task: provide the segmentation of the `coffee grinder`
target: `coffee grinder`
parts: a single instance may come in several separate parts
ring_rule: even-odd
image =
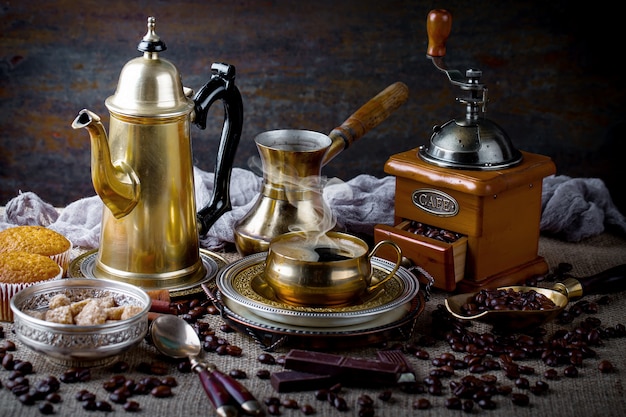
[[[411,264],[424,268],[434,279],[433,286],[448,291],[468,292],[505,285],[519,284],[531,276],[545,274],[549,268],[538,252],[541,211],[541,195],[543,178],[556,172],[555,166],[549,157],[517,150],[504,130],[485,117],[487,98],[487,87],[481,82],[482,70],[468,69],[464,76],[460,71],[447,68],[444,62],[445,44],[451,29],[451,14],[445,10],[433,10],[428,14],[427,27],[429,40],[427,56],[439,70],[445,73],[451,83],[467,93],[467,97],[458,97],[457,101],[466,105],[466,115],[434,127],[429,144],[391,156],[385,164],[385,172],[396,177],[394,225],[376,225],[374,232],[375,241],[392,240],[402,248],[403,255]],[[393,254],[381,251],[379,256],[391,259]]]

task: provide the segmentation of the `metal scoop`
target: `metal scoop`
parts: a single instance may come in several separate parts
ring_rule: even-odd
[[[231,377],[219,371],[214,364],[200,362],[197,358],[201,351],[201,342],[195,331],[186,321],[175,315],[162,315],[153,320],[151,327],[151,335],[153,343],[161,353],[174,358],[189,358],[194,371],[198,373],[204,389],[220,417],[234,417],[238,415],[238,410],[232,400],[236,401],[245,413],[251,415],[262,415],[261,405],[247,389]]]
[[[511,289],[518,292],[526,292],[534,290],[550,299],[555,305],[553,309],[533,310],[485,310],[478,314],[470,315],[463,314],[462,306],[472,299],[477,292],[460,294],[449,297],[444,301],[447,309],[454,317],[464,320],[479,320],[491,324],[495,327],[516,330],[525,329],[542,324],[558,316],[567,305],[570,300],[578,298],[588,294],[603,294],[622,291],[626,289],[626,263],[611,268],[592,276],[583,278],[568,278],[561,282],[556,283],[550,288],[523,286],[512,286],[498,287],[498,289]]]

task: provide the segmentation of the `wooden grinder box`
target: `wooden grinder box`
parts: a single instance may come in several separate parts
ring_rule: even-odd
[[[470,170],[440,167],[421,160],[417,148],[391,156],[385,165],[385,172],[396,177],[395,208],[395,226],[377,225],[374,231],[375,241],[387,239],[395,241],[403,249],[403,255],[415,265],[422,267],[435,279],[434,286],[449,291],[468,292],[505,285],[517,285],[533,275],[546,274],[548,267],[542,257],[538,256],[541,210],[542,179],[555,173],[555,166],[549,157],[525,152],[519,165],[500,170]],[[460,234],[465,236],[451,244],[406,232],[408,221],[414,221]],[[380,250],[380,257],[387,258],[387,254]]]

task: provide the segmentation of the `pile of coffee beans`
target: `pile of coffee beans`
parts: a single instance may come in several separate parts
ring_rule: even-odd
[[[453,243],[463,236],[459,233],[453,232],[445,229],[439,228],[425,224],[421,222],[415,221],[411,221],[407,228],[405,230],[410,233],[416,234],[447,243]]]
[[[550,310],[557,307],[553,301],[542,293],[532,290],[522,291],[510,288],[504,288],[502,289],[482,289],[472,296],[466,303],[461,306],[461,310],[464,315],[471,316],[481,313],[484,311],[499,310],[531,311]]]

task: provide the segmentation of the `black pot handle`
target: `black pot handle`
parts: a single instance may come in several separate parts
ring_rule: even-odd
[[[212,73],[211,79],[198,91],[194,98],[196,116],[193,124],[204,130],[206,126],[207,114],[210,107],[218,98],[223,102],[225,115],[221,137],[216,159],[213,194],[209,203],[197,213],[199,236],[204,236],[219,217],[232,208],[229,191],[231,174],[235,155],[241,136],[243,121],[243,105],[241,95],[235,84],[236,67],[223,63],[213,63],[211,67]]]

